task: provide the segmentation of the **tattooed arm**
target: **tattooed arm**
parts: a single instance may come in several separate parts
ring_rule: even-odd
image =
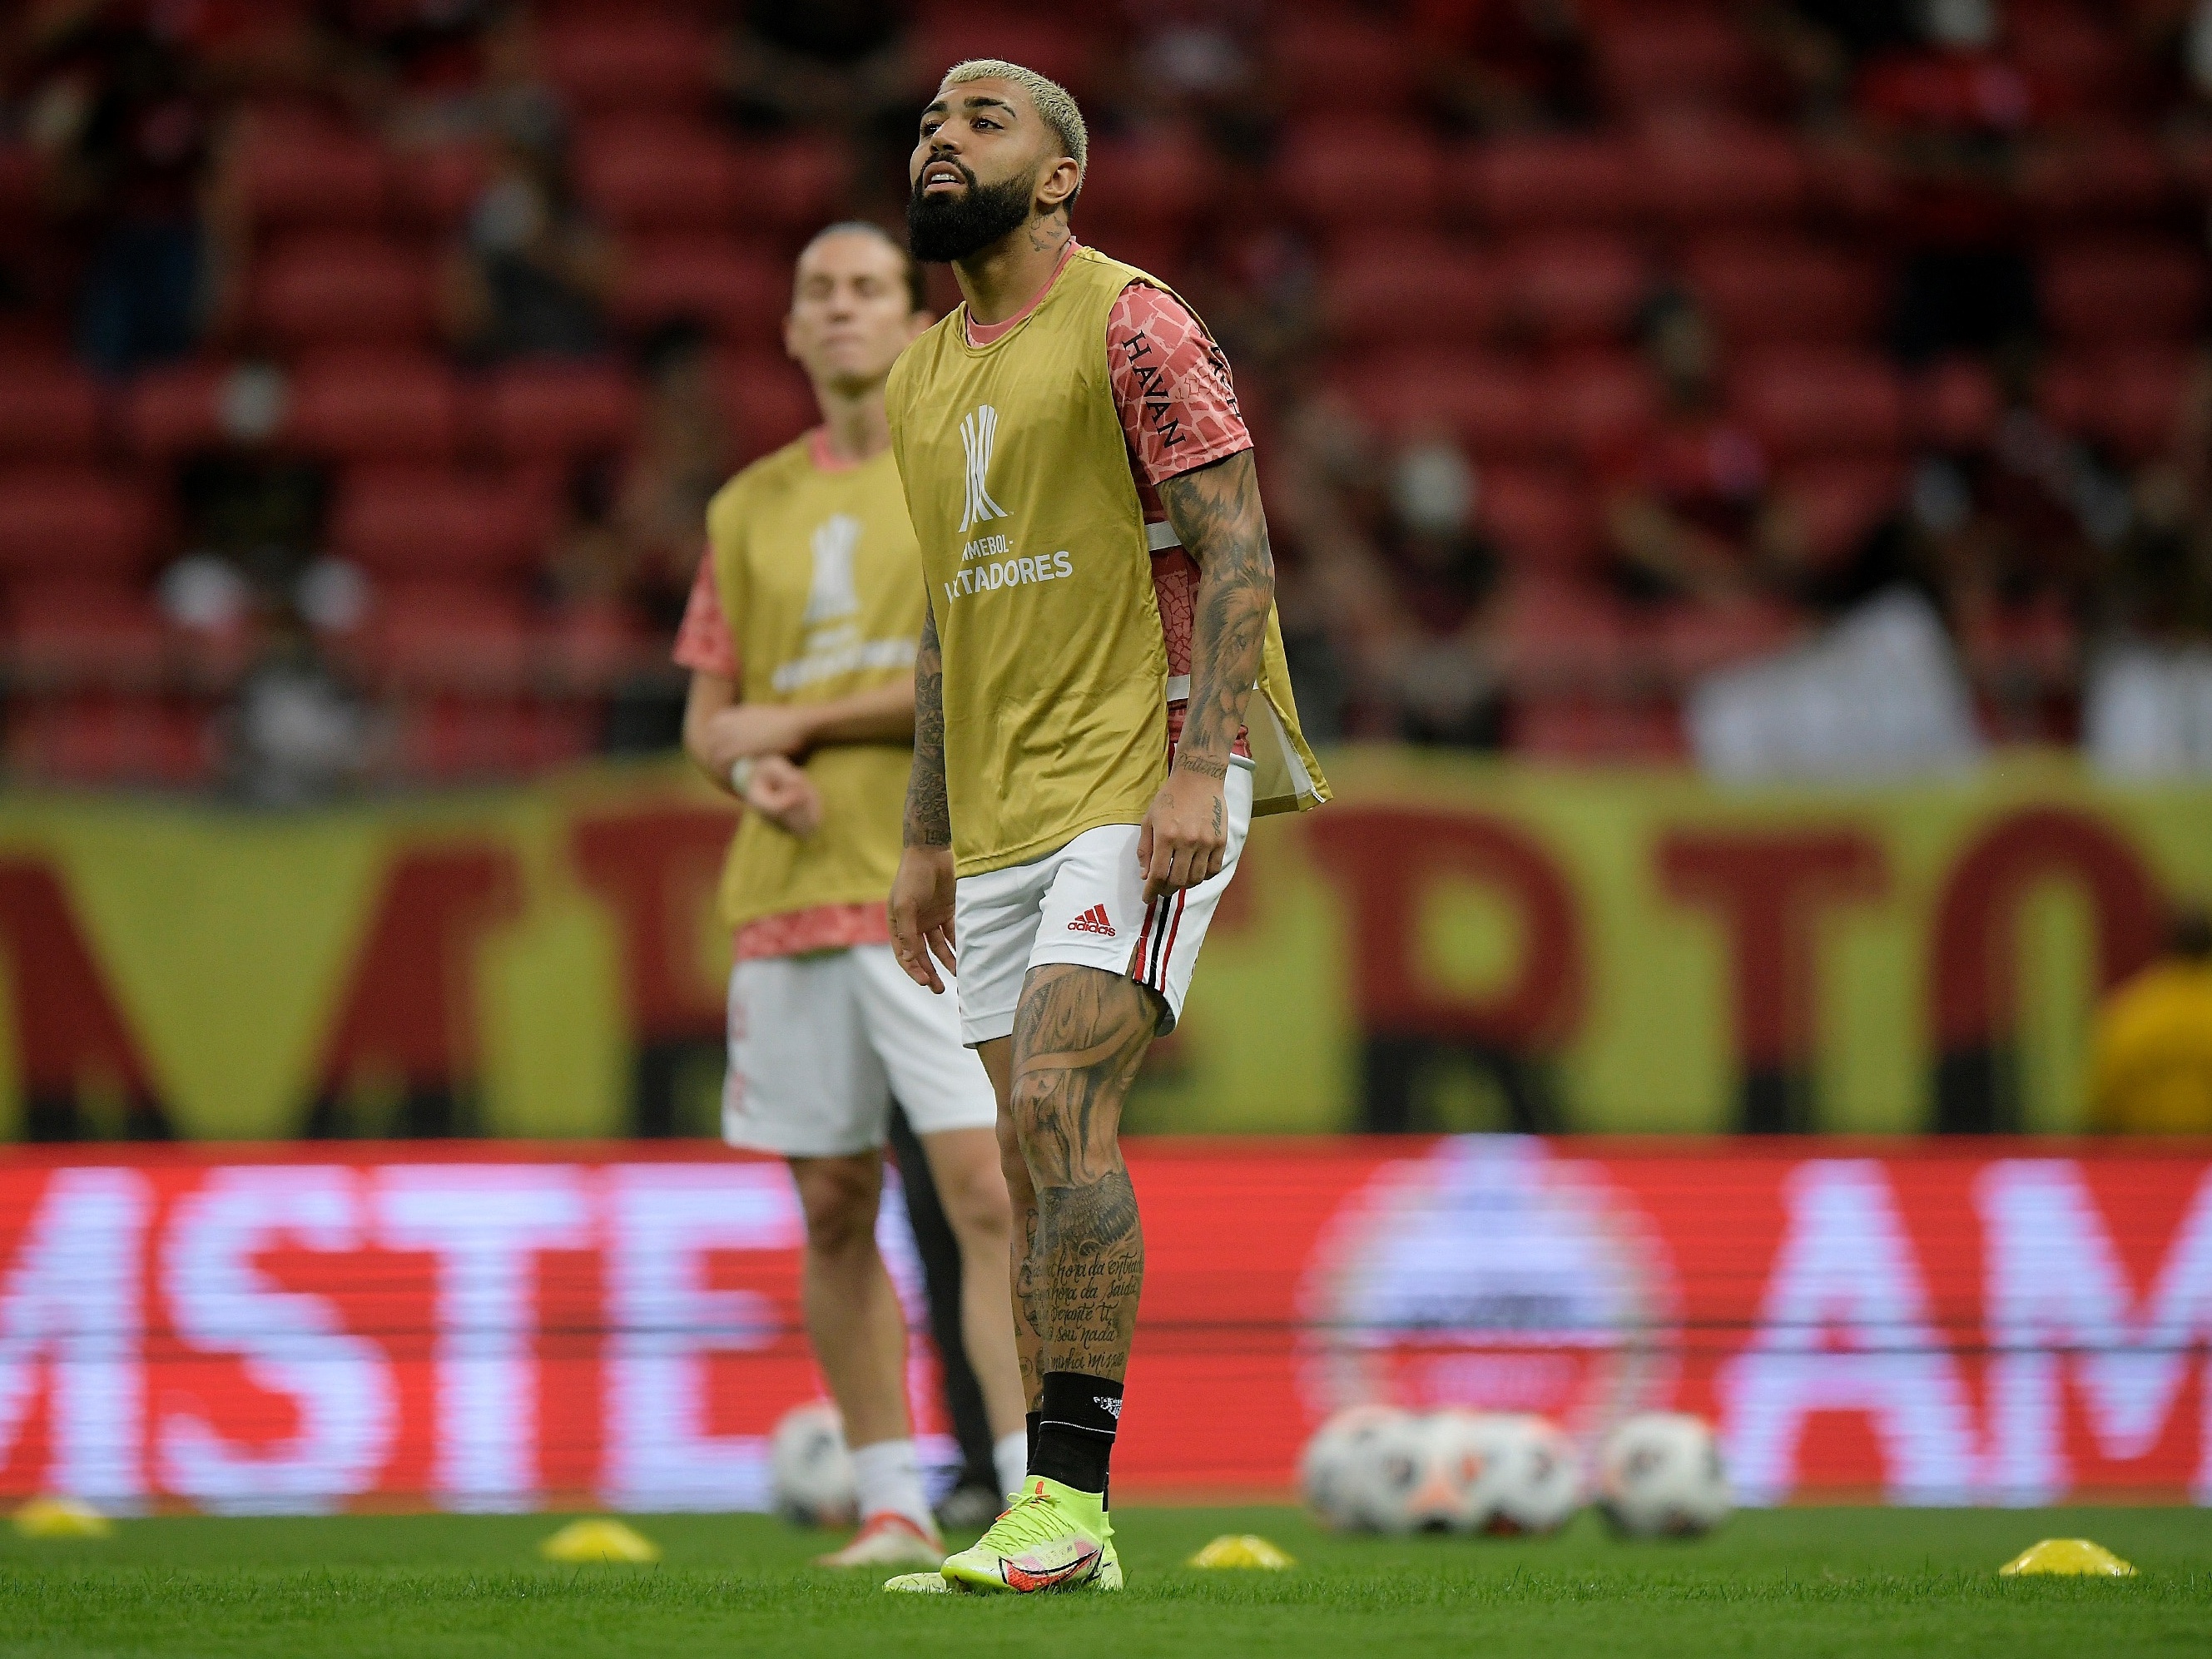
[[[1220,872],[1227,846],[1224,787],[1231,754],[1261,667],[1267,621],[1273,599],[1273,568],[1252,452],[1246,450],[1164,482],[1158,491],[1171,523],[1201,572],[1194,601],[1190,698],[1173,771],[1147,813],[1139,837],[1139,857],[1146,873],[1146,899],[1197,884]]]
[[[914,756],[902,828],[903,851],[890,898],[889,918],[896,958],[911,978],[939,994],[945,988],[937,964],[950,972],[955,969],[952,928],[955,873],[945,774],[941,652],[933,609],[926,613],[915,666]]]

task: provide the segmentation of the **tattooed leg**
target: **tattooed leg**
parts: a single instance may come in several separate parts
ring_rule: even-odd
[[[1010,1037],[980,1043],[977,1052],[993,1084],[998,1103],[998,1132],[1001,1164],[1011,1202],[1010,1279],[1018,1360],[1027,1412],[1038,1410],[1043,1385],[1041,1289],[1042,1265],[1036,1254],[1039,1230],[1036,1196],[1010,1107],[1013,1042]]]
[[[1074,1372],[1119,1381],[1125,1376],[1143,1275],[1144,1249],[1134,1194],[1117,1144],[1121,1106],[1158,1025],[1158,994],[1121,975],[1073,963],[1032,968],[1023,988],[1012,1042],[1010,1110],[1036,1200],[1036,1233],[1030,1270],[1042,1267],[1042,1295],[1031,1310],[1041,1314],[1042,1372]]]

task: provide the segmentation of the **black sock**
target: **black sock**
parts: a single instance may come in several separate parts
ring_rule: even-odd
[[[1045,1374],[1036,1444],[1030,1459],[1030,1472],[1084,1492],[1104,1495],[1110,1457],[1121,1406],[1122,1384],[1083,1373],[1059,1372]]]
[[[1030,1411],[1025,1413],[1025,1424],[1027,1444],[1025,1470],[1033,1469],[1036,1462],[1042,1413],[1038,1411]]]

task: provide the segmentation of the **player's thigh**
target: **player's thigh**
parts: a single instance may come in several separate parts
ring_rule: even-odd
[[[1222,870],[1197,886],[1163,896],[1148,914],[1133,967],[1133,975],[1158,994],[1161,1016],[1159,1035],[1168,1034],[1179,1023],[1202,947],[1222,898],[1238,868],[1249,830],[1252,808],[1252,773],[1243,765],[1232,765],[1224,781],[1229,836]]]
[[[836,1157],[872,1152],[885,1140],[890,1097],[887,1075],[866,1037],[846,951],[739,961],[732,970],[730,999],[729,1067],[723,1101],[724,1138],[730,1145],[793,1158]]]
[[[969,1240],[981,1234],[1002,1244],[1012,1218],[1008,1185],[1002,1172],[1000,1141],[994,1126],[988,1128],[957,1128],[919,1136],[945,1216],[957,1234]]]
[[[955,976],[963,1041],[975,1047],[1010,1036],[1023,980],[1040,926],[1040,900],[1050,884],[1058,854],[1032,863],[959,878],[956,890],[955,945],[957,969]]]
[[[864,1036],[915,1133],[927,1143],[930,1136],[951,1130],[993,1131],[997,1115],[996,1097],[981,1061],[963,1042],[961,1014],[951,996],[936,994],[906,975],[888,945],[865,945],[848,951],[851,988]]]

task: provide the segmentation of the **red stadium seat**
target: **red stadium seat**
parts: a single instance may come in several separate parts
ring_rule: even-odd
[[[539,632],[538,647],[545,677],[555,686],[573,694],[604,693],[644,666],[658,667],[666,661],[665,641],[641,629],[623,608],[615,604],[586,602],[569,606]]]
[[[1684,262],[1685,273],[1705,309],[1729,343],[1737,347],[1780,343],[1862,343],[1870,339],[1881,323],[1886,298],[1881,271],[1846,252],[1807,242],[1745,236],[1711,238],[1692,249]]]
[[[1899,508],[1905,491],[1903,468],[1893,460],[1880,458],[1850,458],[1804,462],[1784,470],[1777,479],[1776,493],[1795,514],[1804,538],[1806,561],[1814,569],[1832,567],[1854,555],[1875,528]]]
[[[2182,242],[2147,240],[2057,246],[2046,256],[2041,295],[2046,321],[2055,333],[2072,342],[2189,337],[2203,325],[2207,285],[2203,258]]]
[[[1450,434],[1479,460],[1540,458],[1547,453],[1551,439],[1540,417],[1540,389],[1528,369],[1512,360],[1475,354],[1448,354],[1423,349],[1376,356],[1347,377],[1345,388],[1353,406],[1378,429],[1397,437],[1440,431]]]
[[[1297,114],[1319,112],[1383,111],[1403,107],[1419,97],[1419,63],[1403,31],[1380,22],[1315,9],[1289,8],[1270,32],[1273,63],[1289,106]]]
[[[0,225],[28,220],[36,216],[40,207],[40,180],[42,170],[37,153],[27,143],[8,140],[0,142]]]
[[[141,574],[154,539],[156,514],[143,490],[89,469],[47,466],[0,471],[0,574],[32,576],[40,579],[127,580]]]
[[[332,550],[380,576],[447,580],[485,580],[520,575],[539,562],[551,529],[550,505],[544,492],[510,479],[455,474],[428,468],[357,468],[345,478],[330,528]]]
[[[627,256],[611,308],[619,320],[635,330],[678,318],[698,321],[727,339],[764,343],[776,339],[779,323],[788,309],[791,278],[788,268],[781,262],[719,236],[665,235],[635,244]]]
[[[575,458],[619,451],[635,436],[640,410],[639,389],[634,377],[611,364],[523,363],[498,371],[489,380],[485,400],[486,429],[492,448],[505,459],[515,462],[565,461]]]
[[[1601,81],[1613,103],[1624,112],[1637,113],[1657,108],[1718,106],[1741,101],[1755,89],[1758,64],[1744,31],[1723,18],[1705,10],[1674,9],[1619,16],[1595,26],[1596,56]]]
[[[2006,407],[2004,395],[1994,373],[1985,365],[1970,358],[1954,356],[1940,362],[1917,378],[1911,389],[1909,410],[1913,441],[1933,449],[1959,452],[1977,448],[1988,441]]]
[[[2039,225],[2151,221],[2173,204],[2176,184],[2166,153],[2148,132],[2113,125],[2055,137],[2039,144],[2024,158],[2020,189],[2023,202]]]
[[[1516,581],[1507,595],[1500,619],[1500,644],[1510,685],[1516,696],[1577,695],[1620,696],[1637,685],[1649,672],[1648,655],[1618,602],[1595,583],[1548,575]]]
[[[228,369],[219,365],[194,362],[144,371],[123,392],[118,420],[124,442],[133,455],[148,461],[167,460],[197,449],[216,447],[225,440],[221,401]]]
[[[1329,336],[1340,345],[1407,344],[1431,342],[1447,346],[1476,345],[1497,331],[1506,317],[1506,290],[1498,270],[1480,250],[1464,244],[1411,235],[1402,238],[1380,236],[1350,246],[1330,264],[1323,287]]]
[[[2125,97],[2130,81],[2126,24],[2118,30],[2095,14],[2100,8],[2085,9],[2068,1],[2008,0],[2004,9],[2005,43],[2010,58],[2034,82],[2045,102],[2073,117],[2113,108]]]
[[[410,701],[400,719],[397,748],[400,768],[406,775],[444,781],[507,777],[574,762],[591,752],[594,711],[572,701],[549,702],[512,698],[443,696]]]
[[[1633,219],[1639,213],[1644,193],[1636,155],[1629,146],[1610,138],[1549,137],[1506,139],[1459,149],[1446,162],[1444,186],[1452,207],[1504,231],[1568,226],[1616,227]]]
[[[2182,348],[2152,345],[2063,357],[2052,362],[2043,375],[2042,410],[2055,423],[2078,436],[2097,441],[2130,462],[2140,462],[2172,451],[2179,436],[2184,403],[2198,369],[2192,354]]]
[[[316,226],[373,228],[384,222],[392,191],[392,157],[374,138],[315,118],[280,111],[264,111],[249,118],[239,149],[235,168],[244,205],[256,226]]]
[[[809,382],[787,358],[766,351],[734,352],[719,359],[712,370],[720,403],[731,426],[740,461],[750,461],[799,436],[820,422],[820,412]]]
[[[1094,139],[1076,212],[1086,240],[1098,234],[1152,231],[1164,225],[1181,232],[1201,214],[1219,187],[1218,169],[1203,144],[1178,133],[1155,131],[1139,137]]]
[[[143,692],[33,699],[12,713],[6,749],[10,766],[17,774],[51,781],[86,784],[154,783],[176,787],[202,786],[214,779],[221,752],[216,728],[204,710],[167,698]]]
[[[1801,214],[1811,200],[1814,173],[1800,145],[1784,131],[1738,122],[1686,119],[1656,122],[1645,130],[1638,149],[1651,207],[1659,216],[1681,226],[1771,222]]]
[[[1805,631],[1801,619],[1781,607],[1757,602],[1725,605],[1689,605],[1673,607],[1662,615],[1656,629],[1657,655],[1663,672],[1678,684],[1686,684],[1706,674],[1744,662],[1775,655],[1797,641]]]
[[[1504,263],[1514,316],[1538,338],[1553,342],[1605,341],[1625,337],[1650,289],[1650,273],[1641,253],[1628,239],[1599,232],[1562,232],[1523,236],[1505,248]]]
[[[483,191],[490,173],[489,159],[478,145],[464,140],[403,150],[395,158],[393,168],[404,185],[395,187],[395,209],[411,223],[441,233],[451,232],[464,222]]]
[[[921,19],[912,32],[910,54],[933,91],[938,76],[955,64],[979,58],[1003,58],[1028,66],[1080,94],[1091,83],[1095,43],[1082,26],[1051,8],[1010,6],[1001,11],[985,6],[964,5],[941,9]],[[927,98],[915,100],[916,115]]]
[[[90,375],[65,360],[43,356],[0,358],[0,460],[22,459],[83,461],[92,458],[100,443],[102,412],[100,389]]]
[[[1898,375],[1887,362],[1868,353],[1778,348],[1747,359],[1733,378],[1733,404],[1759,441],[1778,456],[1893,453],[1902,441],[1905,430],[1904,392]]]
[[[303,362],[293,380],[288,435],[297,447],[343,460],[447,461],[459,453],[468,424],[464,390],[457,377],[442,362],[426,354],[356,350],[325,352]]]
[[[621,16],[557,18],[540,33],[539,56],[547,76],[573,105],[587,110],[622,106],[665,111],[698,107],[711,92],[716,55],[714,39],[705,28],[666,12],[635,7]]]
[[[254,319],[272,338],[286,345],[414,343],[428,335],[433,311],[434,273],[428,260],[378,237],[347,233],[302,234],[279,244],[258,262],[253,305]]]
[[[733,223],[744,188],[739,176],[747,161],[740,149],[695,124],[670,118],[635,118],[599,124],[586,131],[578,147],[577,172],[582,198],[611,224],[623,230],[711,229],[726,228]]]
[[[170,639],[160,612],[141,590],[116,581],[37,580],[12,584],[8,605],[7,662],[11,679],[20,688],[152,685],[161,683],[167,667]]]
[[[1665,764],[1680,762],[1686,750],[1678,714],[1672,704],[1662,701],[1538,697],[1516,700],[1508,712],[1508,746],[1515,754],[1531,760],[1589,764]]]
[[[1613,453],[1644,433],[1656,417],[1660,392],[1647,364],[1637,355],[1623,350],[1567,352],[1548,364],[1540,374],[1542,415],[1560,449],[1589,461]]]
[[[1477,522],[1510,565],[1517,569],[1572,574],[1584,570],[1592,562],[1599,542],[1598,506],[1588,485],[1562,468],[1492,466],[1481,470],[1477,504]]]
[[[1425,227],[1436,220],[1441,204],[1442,155],[1435,141],[1419,130],[1362,125],[1357,143],[1348,143],[1341,128],[1334,124],[1294,131],[1282,144],[1275,167],[1275,180],[1285,200],[1293,210],[1316,226],[1398,224]]]
[[[505,588],[482,583],[455,581],[395,583],[378,593],[375,610],[360,646],[374,678],[388,690],[459,690],[480,696],[516,695],[530,678],[533,641],[522,601]]]

